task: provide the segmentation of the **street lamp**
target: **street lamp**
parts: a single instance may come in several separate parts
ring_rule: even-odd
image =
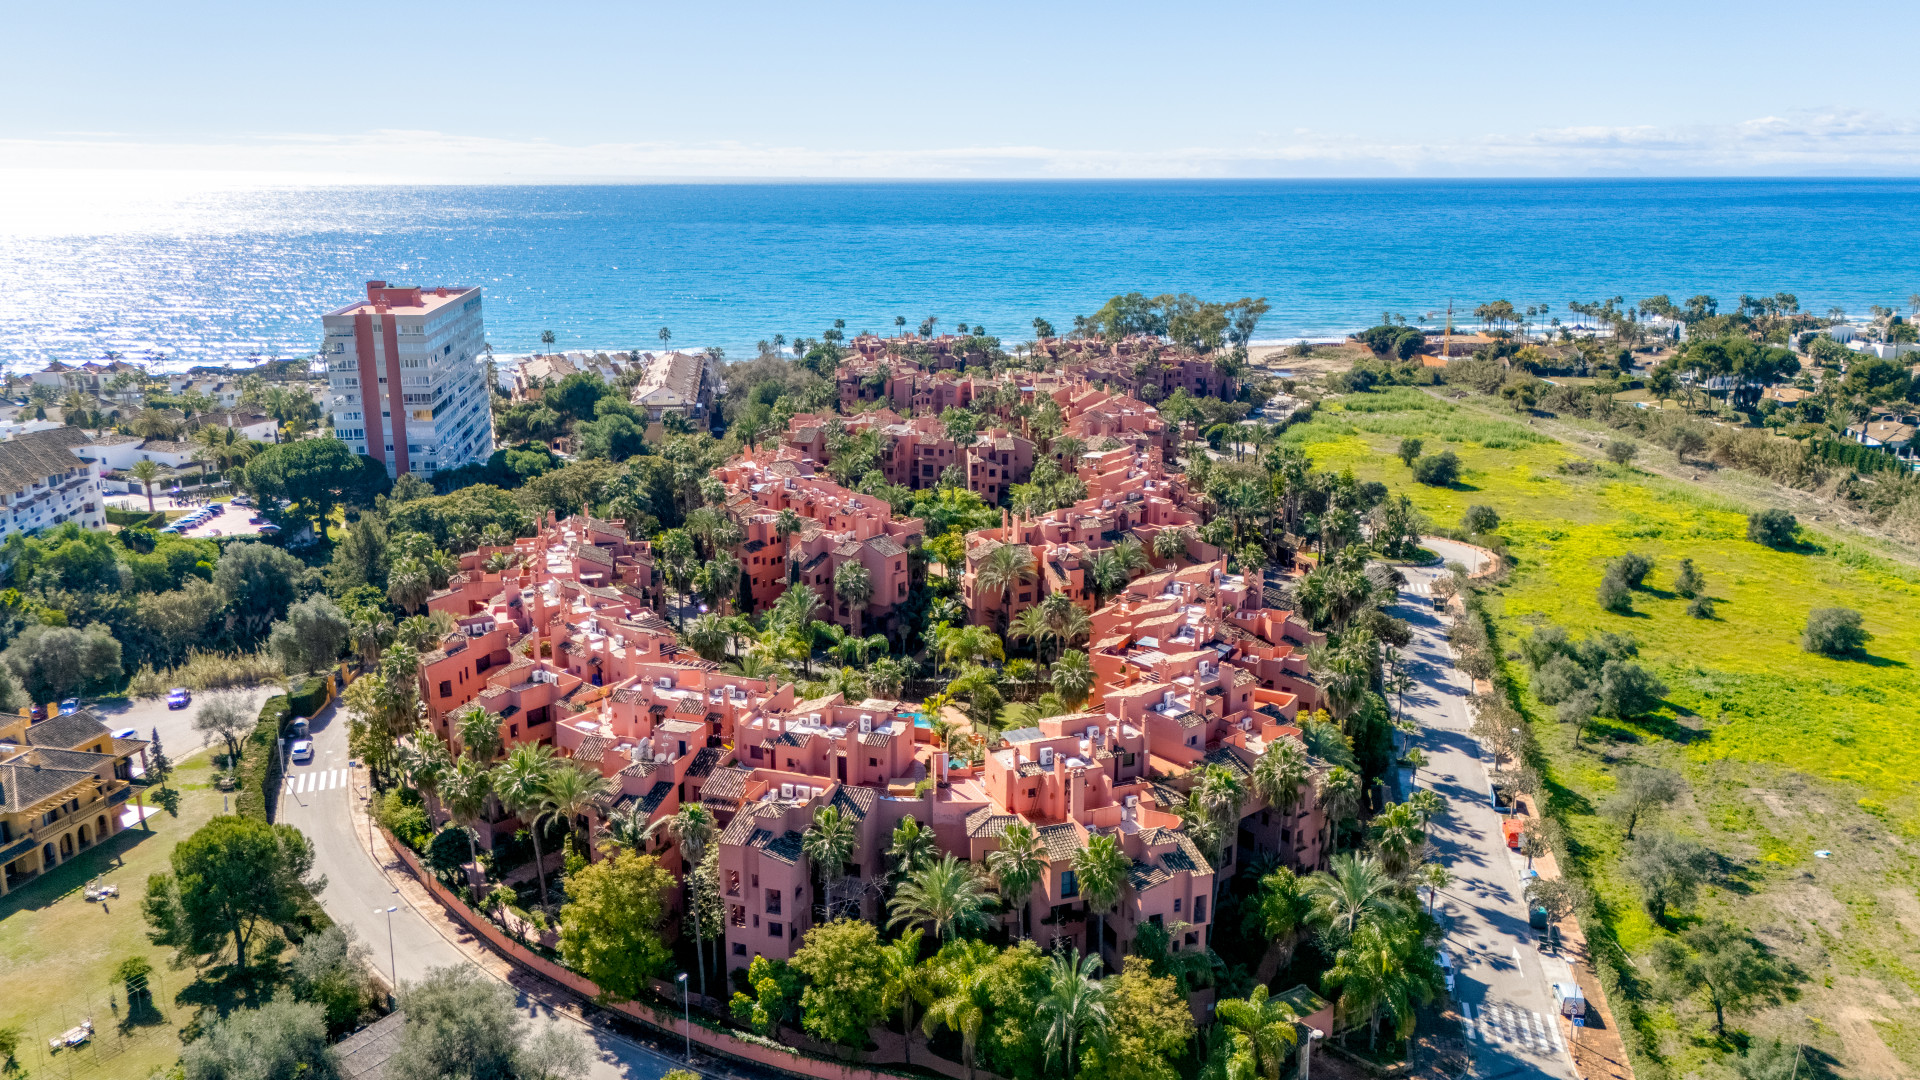
[[[379,907],[373,908],[373,913],[378,915],[384,912],[388,918],[390,954],[390,973],[393,979],[393,988],[397,994],[398,987],[397,966],[395,959],[392,914],[397,910],[396,906],[388,906],[383,909]]]
[[[683,1019],[686,1026],[685,1030],[686,1040],[686,1060],[691,1066],[691,1037],[690,1004],[687,973],[681,972],[677,977],[677,981],[680,985],[683,995]]]

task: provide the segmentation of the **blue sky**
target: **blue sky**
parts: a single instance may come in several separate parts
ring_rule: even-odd
[[[1920,96],[1898,46],[1920,32],[1920,4],[1451,4],[1009,4],[261,4],[244,4],[68,3],[8,6],[8,63],[0,68],[0,168],[211,170],[356,178],[478,180],[669,176],[1336,176],[1800,174],[1920,174]]]

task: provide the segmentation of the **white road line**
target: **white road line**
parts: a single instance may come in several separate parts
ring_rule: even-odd
[[[1474,1020],[1472,1004],[1463,1002],[1461,1007],[1464,1015],[1464,1024],[1468,1038],[1472,1041],[1478,1041],[1479,1036]]]
[[[283,794],[290,795],[295,794],[295,779],[292,777],[287,777],[284,781],[284,787]]]
[[[300,789],[301,794],[307,793],[312,791],[314,775],[312,772],[302,773]]]
[[[1547,1054],[1551,1048],[1544,1029],[1541,1015],[1536,1011],[1530,1011],[1529,1015],[1532,1028],[1533,1040],[1541,1054]]]
[[[347,771],[344,769],[333,770],[334,775],[330,783],[330,790],[344,786],[347,778]]]
[[[1489,1042],[1494,1043],[1501,1043],[1506,1042],[1501,1023],[1501,1006],[1493,1005],[1484,1009],[1482,1015],[1482,1025]]]
[[[331,790],[337,785],[338,777],[338,770],[334,769],[328,769],[324,779],[323,785],[319,790]]]
[[[1558,1024],[1559,1015],[1553,1015],[1547,1019],[1546,1023],[1556,1052],[1565,1053],[1565,1045]]]

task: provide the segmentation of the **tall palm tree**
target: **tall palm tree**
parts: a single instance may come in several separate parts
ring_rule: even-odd
[[[130,476],[143,486],[149,506],[149,513],[155,512],[152,490],[152,483],[161,477],[164,470],[159,464],[149,459],[143,459],[134,463],[128,470]]]
[[[960,1035],[962,1042],[962,1060],[969,1080],[974,1076],[975,1047],[990,1005],[988,984],[998,952],[990,943],[977,940],[960,940],[947,943],[934,960],[934,991],[923,1022],[923,1030],[930,1039],[937,1028],[943,1027]]]
[[[1025,935],[1029,899],[1035,886],[1049,869],[1045,849],[1034,828],[1022,819],[1005,827],[1001,835],[999,847],[986,855],[986,866],[997,881],[1000,893],[1007,906],[1016,913],[1015,936]]]
[[[992,899],[974,866],[949,854],[924,867],[901,884],[889,906],[891,917],[888,927],[926,923],[941,941],[950,941],[958,933],[983,928]]]
[[[1048,608],[1048,621],[1053,630],[1054,636],[1059,645],[1064,648],[1088,639],[1093,631],[1092,617],[1081,607],[1067,600],[1062,611],[1057,612],[1052,608]],[[1056,596],[1066,599],[1062,592],[1049,595],[1049,602]]]
[[[454,721],[458,740],[464,754],[483,766],[491,764],[504,747],[499,728],[500,719],[476,703],[467,707],[455,716]]]
[[[1373,819],[1371,827],[1375,849],[1383,867],[1394,878],[1403,878],[1424,860],[1428,839],[1427,831],[1416,810],[1406,803],[1396,803],[1388,806]]]
[[[997,616],[1004,626],[1014,589],[1023,583],[1031,583],[1038,579],[1032,549],[1025,544],[1007,543],[994,548],[980,563],[975,573],[975,585],[984,594],[1000,593],[1002,602],[997,611]]]
[[[1085,898],[1089,912],[1095,915],[1096,924],[1091,951],[1092,959],[1104,962],[1104,916],[1119,898],[1132,864],[1113,835],[1096,833],[1089,836],[1086,845],[1074,853],[1073,863],[1080,891]]]
[[[1443,865],[1437,862],[1430,862],[1421,866],[1414,879],[1417,887],[1428,890],[1428,913],[1431,917],[1438,892],[1448,887],[1453,879],[1450,871]]]
[[[915,1003],[927,1004],[933,999],[934,973],[930,964],[920,962],[918,955],[924,931],[915,928],[902,933],[896,940],[880,948],[880,966],[882,974],[882,1008],[890,1011],[896,1006],[901,1010],[903,1041],[907,1064],[911,1066],[911,1046],[912,1010]]]
[[[1307,881],[1306,894],[1311,905],[1313,921],[1328,928],[1340,938],[1349,938],[1365,917],[1393,918],[1403,913],[1398,884],[1384,869],[1376,858],[1348,853],[1333,857],[1329,871],[1314,874]]]
[[[649,827],[644,835],[650,838],[657,833],[669,836],[679,847],[683,862],[682,878],[691,881],[694,869],[699,866],[719,830],[713,814],[700,805],[682,805],[675,814],[662,818]],[[693,933],[701,996],[705,996],[703,946],[698,926]],[[693,919],[693,902],[689,896],[689,922]]]
[[[1050,682],[1054,690],[1069,707],[1077,709],[1085,702],[1093,687],[1095,674],[1085,653],[1078,650],[1068,649],[1051,665]]]
[[[543,905],[548,901],[540,839],[539,819],[547,809],[547,782],[556,765],[556,758],[550,746],[538,743],[522,743],[516,745],[504,761],[492,770],[492,784],[494,791],[508,810],[527,824],[532,837]]]
[[[1033,643],[1037,655],[1044,657],[1044,643],[1053,636],[1053,628],[1049,625],[1046,612],[1038,605],[1023,610],[1011,620],[1007,635],[1008,640],[1024,640]]]
[[[864,628],[864,615],[866,607],[873,597],[873,582],[870,572],[859,562],[850,561],[841,564],[832,577],[835,596],[850,609],[852,622],[857,637]]]
[[[1102,1038],[1112,1021],[1106,1004],[1111,989],[1098,976],[1103,965],[1098,952],[1082,957],[1078,949],[1070,948],[1053,956],[1046,977],[1046,990],[1038,1003],[1037,1018],[1046,1025],[1047,1062],[1050,1066],[1057,1054],[1064,1058],[1063,1076],[1074,1076],[1074,1049],[1082,1040]]]
[[[845,877],[845,864],[857,846],[857,838],[851,822],[836,807],[824,806],[816,809],[812,822],[802,836],[802,851],[815,866],[822,880],[826,913],[830,921],[834,916],[834,897]]]
[[[349,637],[353,648],[358,652],[365,667],[371,669],[377,664],[385,647],[394,641],[396,633],[393,623],[383,615],[375,614],[351,623]]]
[[[1173,561],[1185,557],[1192,532],[1184,527],[1163,530],[1155,534],[1153,541],[1153,553],[1164,561]]]
[[[440,781],[440,799],[449,813],[466,831],[472,860],[478,863],[475,833],[484,813],[491,790],[491,776],[484,766],[468,758],[461,758]]]
[[[1360,793],[1358,776],[1343,765],[1337,765],[1321,776],[1317,796],[1329,822],[1331,846],[1337,847],[1341,825],[1357,813],[1360,803]]]
[[[1254,794],[1285,816],[1291,816],[1301,799],[1301,792],[1311,775],[1311,766],[1304,746],[1298,739],[1283,737],[1268,744],[1254,767],[1250,783]]]
[[[1370,1047],[1375,1039],[1378,1020],[1383,1012],[1393,1025],[1396,1039],[1410,1038],[1417,1019],[1417,1007],[1435,998],[1440,978],[1431,950],[1421,938],[1418,929],[1403,919],[1369,918],[1359,923],[1347,944],[1336,953],[1334,964],[1322,975],[1326,986],[1340,989],[1339,1010],[1350,1023],[1362,1015],[1367,1020]]]
[[[584,846],[587,838],[580,826],[587,813],[618,790],[614,782],[598,773],[568,760],[557,763],[547,778],[544,816],[549,816],[566,823],[570,848],[576,839]]]
[[[906,815],[893,831],[887,854],[894,864],[895,876],[906,877],[916,874],[933,861],[938,851],[937,840],[932,830],[921,826],[913,815]]]
[[[998,635],[986,627],[969,625],[958,627],[949,627],[941,632],[935,642],[941,658],[946,664],[955,665],[969,663],[984,664],[990,661],[1005,661],[1004,647]]]
[[[1251,1057],[1260,1074],[1268,1080],[1279,1080],[1287,1058],[1298,1043],[1297,1012],[1279,998],[1270,998],[1267,986],[1258,986],[1247,999],[1225,999],[1216,1004],[1216,1019],[1231,1048]]]
[[[636,799],[614,807],[606,817],[596,834],[603,848],[611,855],[623,850],[637,852],[644,852],[650,827],[649,814]]]
[[[417,610],[424,603],[433,590],[431,569],[421,559],[403,558],[394,562],[389,571],[387,595],[397,606],[410,613]]]

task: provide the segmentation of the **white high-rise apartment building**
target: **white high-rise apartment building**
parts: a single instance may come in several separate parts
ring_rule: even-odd
[[[329,405],[335,434],[356,451],[385,461],[390,476],[410,471],[424,478],[438,471],[488,459],[493,450],[490,403],[481,354],[484,344],[481,289],[474,287],[391,287],[382,281],[367,282],[367,299],[323,316],[324,354],[329,370]]]

